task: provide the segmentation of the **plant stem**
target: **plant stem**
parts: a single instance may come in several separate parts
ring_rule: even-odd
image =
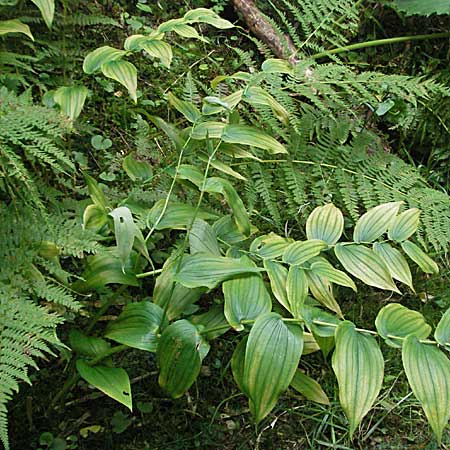
[[[311,59],[317,59],[321,58],[326,57],[333,54],[337,54],[354,50],[364,49],[365,48],[398,43],[410,41],[424,40],[445,38],[446,37],[450,37],[450,32],[442,32],[440,33],[418,35],[404,36],[377,40],[367,41],[333,49],[328,51],[321,52],[314,55],[312,55]]]
[[[163,271],[162,267],[161,269],[158,269],[148,272],[141,273],[136,275],[136,279],[137,277],[138,279],[159,274]]]

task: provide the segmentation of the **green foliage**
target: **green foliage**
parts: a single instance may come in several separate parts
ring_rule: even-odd
[[[0,88],[0,169],[2,177],[0,184],[0,190],[12,198],[18,197],[27,202],[40,204],[40,195],[37,181],[45,179],[49,175],[56,176],[73,171],[74,166],[68,156],[58,145],[67,130],[68,124],[57,112],[41,106],[33,105],[28,94],[23,94],[18,97],[4,88]]]

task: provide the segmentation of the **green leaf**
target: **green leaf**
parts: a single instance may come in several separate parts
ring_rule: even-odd
[[[8,20],[6,21],[0,21],[0,36],[10,33],[21,33],[26,35],[34,41],[34,38],[28,25],[24,24],[19,20]]]
[[[275,405],[279,397],[289,386],[293,378],[301,356],[303,347],[303,330],[299,325],[287,324],[283,321],[281,316],[275,313],[269,313],[258,316],[250,332],[246,347],[243,380],[244,389],[250,400],[250,410],[257,424],[268,415]]]
[[[335,312],[342,318],[342,313],[339,305],[334,297],[332,284],[328,278],[322,275],[320,275],[310,270],[309,269],[306,273],[308,279],[308,283],[311,293],[315,299],[319,301],[322,305],[331,310]]]
[[[400,207],[403,202],[392,202],[388,203],[382,204],[367,211],[357,222],[354,229],[353,238],[356,243],[369,242],[373,242],[385,233],[392,223],[399,210]]]
[[[208,253],[217,256],[221,256],[220,248],[219,247],[216,234],[213,228],[206,222],[201,219],[196,219],[193,224],[189,232],[189,241],[191,254],[200,253]]]
[[[184,256],[181,263],[179,272],[175,275],[174,280],[190,288],[202,287],[203,286],[212,289],[222,282],[238,275],[249,273],[256,273],[264,270],[257,267],[252,267],[238,259],[215,256],[208,254],[197,253],[196,255]]]
[[[127,53],[125,51],[116,49],[109,46],[103,46],[89,53],[85,58],[83,65],[83,69],[86,74],[91,74],[99,70],[105,64],[119,59]]]
[[[131,97],[136,104],[137,102],[137,69],[133,64],[126,61],[120,60],[115,60],[102,64],[101,69],[102,73],[107,77],[115,80],[121,84],[126,87]]]
[[[319,384],[313,379],[305,374],[299,369],[295,373],[290,385],[307,399],[311,401],[329,406],[330,402],[327,396]]]
[[[407,337],[403,345],[402,354],[403,363],[408,381],[416,398],[420,401],[421,405],[438,441],[439,446],[441,443],[443,430],[447,426],[450,416],[450,362],[446,355],[435,346],[418,342],[416,337],[411,335]]]
[[[393,281],[386,265],[382,259],[372,250],[362,245],[354,244],[337,244],[335,247],[335,254],[345,269],[354,276],[362,281],[367,285],[400,293]]]
[[[397,242],[401,242],[407,239],[416,232],[419,224],[420,213],[420,209],[412,208],[414,209],[409,209],[402,213],[397,216],[392,223],[389,229],[388,234],[389,239],[393,240]]]
[[[255,254],[264,259],[275,259],[279,257],[284,253],[288,246],[294,242],[293,239],[288,238],[284,238],[272,232],[267,235],[260,236],[253,240],[250,246],[250,252]]]
[[[148,301],[144,301],[136,303],[131,303],[125,306],[118,318],[109,324],[105,333],[105,337],[130,347],[152,352],[156,352],[158,344],[158,335],[160,328],[163,329],[167,326],[167,320],[163,320],[164,316],[164,312],[162,308],[155,304]]]
[[[187,38],[197,39],[207,43],[208,41],[207,39],[201,36],[195,28],[191,26],[184,23],[178,23],[172,27],[171,31],[176,33],[182,37]]]
[[[192,127],[191,134],[191,138],[197,140],[203,140],[207,138],[211,139],[222,138],[226,125],[225,123],[212,121],[208,121],[206,122],[202,122]]]
[[[356,292],[357,290],[356,286],[351,278],[345,273],[341,271],[334,268],[325,258],[320,257],[314,259],[311,264],[310,269],[314,274],[327,278],[331,282],[343,286],[349,287]]]
[[[339,325],[341,322],[336,316],[319,308],[305,304],[301,310],[301,316],[305,321],[307,326],[314,335],[316,337],[334,337],[336,329],[336,325]],[[323,324],[316,324],[315,321],[323,322]],[[325,324],[331,324],[329,325],[323,325]]]
[[[221,161],[217,159],[214,159],[210,161],[210,165],[216,169],[226,174],[239,180],[246,181],[248,180],[238,172],[233,169],[229,166]],[[206,163],[207,163],[208,159],[205,157],[199,157],[200,160]]]
[[[161,117],[149,115],[149,118],[155,126],[163,131],[167,136],[173,144],[177,150],[181,150],[185,144],[185,140],[180,131],[173,125],[164,121]]]
[[[119,257],[121,261],[123,271],[125,271],[125,267],[132,250],[135,237],[139,231],[134,221],[130,210],[126,207],[118,207],[108,214],[113,217],[115,230],[115,235]]]
[[[55,0],[31,0],[39,9],[46,24],[49,29],[51,28],[54,16],[55,6]]]
[[[204,288],[190,289],[178,283],[174,283],[174,278],[178,265],[179,260],[175,254],[166,260],[163,266],[163,270],[159,277],[156,279],[155,286],[153,293],[153,302],[165,310],[168,320],[173,320],[188,312],[205,291]]]
[[[309,286],[308,279],[306,275],[305,270],[297,266],[292,266],[289,268],[286,285],[286,290],[288,301],[290,306],[290,310],[295,318],[301,317],[301,309],[303,305],[308,294]]]
[[[89,366],[84,360],[76,360],[76,366],[77,370],[82,378],[90,384],[125,406],[132,411],[132,398],[129,378],[127,372],[121,368],[114,368],[97,365],[98,366]]]
[[[253,106],[258,105],[269,106],[277,118],[281,122],[286,125],[289,123],[289,114],[285,108],[278,102],[276,101],[274,97],[265,90],[260,87],[256,86],[249,86],[244,92],[243,99],[251,105]]]
[[[213,220],[218,218],[218,216],[212,213],[206,211],[200,208],[195,216],[196,208],[188,204],[172,202],[168,203],[167,207],[160,221],[157,223],[158,219],[162,214],[165,203],[165,199],[161,199],[156,203],[149,212],[147,219],[147,223],[149,227],[155,226],[155,230],[170,229],[179,229],[183,230],[188,228],[191,223],[194,216],[198,219],[209,220]]]
[[[131,153],[125,157],[122,162],[122,167],[125,171],[132,181],[141,181],[145,182],[152,178],[153,174],[153,171],[151,166],[148,162],[135,160],[134,153]]]
[[[202,110],[203,114],[206,115],[217,114],[227,110],[229,112],[235,109],[242,99],[243,90],[238,90],[227,96],[220,98],[213,96],[208,96],[203,99],[204,103]]]
[[[213,228],[215,231],[218,238],[219,239],[231,245],[241,242],[248,238],[240,232],[235,222],[230,215],[227,215],[218,220],[213,224]]]
[[[223,305],[213,305],[208,311],[204,313],[199,315],[191,316],[189,320],[199,329],[205,339],[209,341],[218,337],[227,332],[230,328],[224,314],[224,309]],[[211,331],[206,332],[207,329],[211,329]]]
[[[288,153],[284,146],[276,140],[256,127],[247,126],[245,125],[230,124],[225,126],[222,136],[222,141],[229,143],[233,143],[252,146],[265,150],[272,154],[286,154]]]
[[[213,11],[209,9],[203,8],[198,8],[189,11],[184,15],[184,19],[190,22],[195,23],[205,23],[213,26],[219,29],[225,29],[234,28],[234,25],[230,22],[226,20],[221,18]]]
[[[182,396],[190,387],[194,382],[200,372],[201,362],[209,345],[205,342],[195,326],[188,321],[183,319],[173,323],[164,330],[161,336],[157,354],[158,361],[160,368],[159,385],[169,393],[174,399]]]
[[[155,39],[148,39],[141,44],[141,48],[151,56],[160,59],[162,65],[166,67],[166,68],[170,68],[173,57],[172,47],[167,43],[163,41]]]
[[[103,192],[100,187],[97,181],[92,177],[86,173],[83,173],[86,183],[88,188],[89,194],[94,204],[102,208],[106,212],[108,208],[108,204],[105,197]]]
[[[74,86],[70,87],[61,87],[56,90],[54,94],[54,100],[60,107],[62,112],[66,115],[72,120],[75,120],[80,114],[83,108],[86,98],[88,94],[88,89],[82,86]]]
[[[149,37],[141,34],[135,34],[137,35],[132,35],[127,37],[124,43],[124,49],[127,51],[137,51],[142,50],[141,43],[142,45],[145,41],[149,40]]]
[[[450,309],[449,307],[442,317],[437,326],[435,331],[434,336],[436,340],[440,345],[445,346],[447,350],[450,350]]]
[[[277,262],[265,258],[264,263],[264,267],[266,270],[269,277],[271,288],[273,294],[280,304],[284,306],[290,312],[290,306],[287,294],[287,289],[286,287],[287,283],[288,271],[284,266]]]
[[[401,347],[405,337],[411,335],[415,336],[419,339],[426,339],[429,335],[431,331],[431,326],[427,324],[422,314],[417,311],[411,310],[400,304],[392,303],[382,308],[378,314],[375,323],[379,335],[385,339],[386,343],[392,347],[397,348]]]
[[[414,291],[411,272],[408,263],[400,251],[394,248],[389,243],[373,243],[373,251],[382,259],[393,278],[409,286]]]
[[[416,245],[409,241],[405,241],[400,244],[402,248],[409,257],[420,267],[423,272],[431,274],[435,274],[439,273],[439,268],[435,261],[434,261],[424,252]]]
[[[127,266],[122,271],[122,264],[120,259],[114,250],[90,256],[89,255],[86,269],[83,275],[83,280],[78,280],[73,286],[73,290],[83,292],[100,288],[108,284],[121,284],[133,286],[138,286],[139,284],[134,273],[132,271],[133,267],[131,257],[127,262]]]
[[[247,395],[246,390],[244,383],[245,356],[248,339],[248,335],[245,335],[236,347],[231,359],[231,367],[233,376],[240,391]]]
[[[344,225],[344,219],[341,211],[332,204],[331,203],[324,206],[315,208],[309,216],[306,223],[306,234],[308,239],[318,239],[323,241],[330,245],[334,245],[340,238],[342,234]]]
[[[211,177],[206,180],[204,188],[205,191],[211,193],[218,193],[224,196],[225,199],[233,212],[235,221],[238,228],[245,236],[249,236],[251,233],[251,225],[249,217],[244,204],[242,200],[233,186],[229,181],[218,177]]]
[[[191,102],[184,101],[179,99],[170,92],[167,95],[169,103],[172,106],[178,111],[189,121],[193,123],[197,122],[201,117],[202,115],[196,106]]]
[[[105,210],[99,206],[94,204],[86,206],[83,216],[83,228],[91,230],[99,234],[103,228],[108,224],[108,217]]]
[[[354,432],[375,401],[381,389],[384,371],[384,359],[375,339],[371,336],[360,333],[356,330],[354,324],[348,321],[344,321],[336,328],[336,347],[332,359],[332,366],[338,381],[340,402],[349,422],[350,439],[353,437]]]
[[[328,247],[327,243],[321,240],[313,239],[314,240],[301,241],[303,242],[298,241],[293,243],[287,247],[283,254],[283,262],[288,264],[295,265],[301,265],[308,261],[314,257],[320,254],[320,252]]]
[[[98,337],[88,336],[81,332],[75,329],[72,329],[69,334],[69,343],[72,350],[79,355],[84,357],[91,358],[95,358],[103,354],[111,348],[110,343]]]
[[[240,331],[244,329],[241,320],[255,320],[259,315],[270,312],[272,305],[271,298],[267,290],[260,274],[250,274],[243,276],[224,282],[222,286],[225,301],[224,310],[225,316],[229,323],[235,330]],[[242,263],[247,264],[251,267],[257,267],[250,258],[245,256],[240,259]]]
[[[402,11],[405,11],[407,15],[419,15],[428,16],[434,14],[450,14],[450,0],[434,0],[430,1],[420,0],[394,0],[394,4]]]
[[[263,72],[270,73],[274,73],[291,74],[293,73],[293,69],[290,63],[289,64],[286,60],[271,58],[273,59],[268,59],[263,63],[261,69],[262,67]]]

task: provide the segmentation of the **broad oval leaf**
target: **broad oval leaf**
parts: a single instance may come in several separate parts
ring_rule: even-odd
[[[397,280],[407,285],[414,291],[411,272],[408,264],[406,260],[399,250],[393,248],[390,244],[386,243],[373,243],[373,249],[376,254],[381,257],[381,258],[386,265],[392,277]]]
[[[149,39],[149,37],[141,34],[135,34],[137,35],[132,35],[127,37],[124,43],[124,49],[128,51],[137,51],[142,49],[141,44],[145,42],[145,41]]]
[[[125,266],[132,250],[135,237],[138,231],[136,224],[135,224],[130,210],[126,207],[118,207],[108,214],[113,217],[115,230],[115,235],[119,257],[122,264],[122,270],[125,271]]]
[[[87,382],[128,408],[132,411],[132,399],[130,381],[127,373],[124,369],[101,366],[89,366],[84,360],[76,360],[76,366],[77,370],[82,378],[86,380]]]
[[[83,108],[86,98],[88,94],[88,89],[82,86],[74,86],[70,87],[61,87],[56,90],[54,94],[54,100],[60,107],[62,112],[66,115],[72,120],[75,120],[80,114]]]
[[[89,194],[94,204],[100,207],[105,211],[107,211],[109,207],[108,203],[97,181],[92,177],[86,173],[83,173],[86,183],[88,188]]]
[[[109,62],[117,60],[121,58],[126,53],[125,51],[116,49],[109,46],[103,46],[89,53],[85,58],[83,65],[83,69],[85,73],[90,74],[100,70],[101,66]]]
[[[326,394],[323,390],[319,383],[298,369],[295,374],[291,382],[291,386],[297,391],[301,394],[307,399],[311,401],[329,406],[330,402]]]
[[[293,69],[292,65],[285,60],[281,59],[270,58],[263,62],[261,69],[265,72],[270,73],[276,73],[291,74],[293,73]]]
[[[342,271],[336,269],[324,258],[315,258],[312,262],[310,269],[314,274],[327,278],[331,282],[343,286],[349,287],[356,292],[357,290],[356,286],[352,279],[348,275]]]
[[[224,196],[225,199],[232,210],[236,224],[239,229],[244,235],[249,236],[251,233],[251,225],[249,217],[244,204],[234,187],[229,181],[218,177],[211,177],[206,180],[204,187],[204,191],[211,193],[218,193]]]
[[[378,314],[375,323],[379,335],[385,339],[386,343],[392,347],[401,348],[405,337],[409,335],[415,336],[419,339],[426,339],[429,335],[431,331],[431,326],[427,324],[422,314],[417,311],[411,310],[400,304],[392,303],[382,308]]]
[[[303,350],[303,329],[298,325],[286,324],[280,315],[273,313],[268,313],[257,317],[249,335],[246,347],[243,380],[244,390],[250,400],[250,409],[257,423],[266,417],[274,407],[280,395],[289,387],[298,365]]]
[[[267,290],[260,274],[250,274],[243,276],[224,282],[222,286],[225,301],[224,312],[226,318],[228,322],[235,330],[240,331],[244,329],[241,320],[255,320],[259,315],[270,312],[272,305],[271,298]],[[241,261],[251,267],[255,267],[255,264],[247,257],[242,257]]]
[[[450,350],[450,309],[449,307],[442,317],[437,326],[435,331],[434,336],[437,342],[448,350]]]
[[[111,348],[110,343],[101,338],[92,336],[88,336],[76,329],[72,329],[69,334],[69,343],[72,350],[79,355],[83,357],[90,358],[95,358],[103,354]]]
[[[306,234],[308,239],[318,239],[323,241],[330,245],[334,245],[340,238],[342,234],[344,225],[344,219],[341,211],[331,203],[329,204],[315,208],[309,216],[306,223]]]
[[[316,336],[323,337],[334,337],[336,328],[341,322],[336,316],[317,307],[312,306],[308,305],[304,305],[301,311],[301,315],[310,331]]]
[[[221,18],[218,14],[213,11],[209,9],[203,8],[196,8],[185,13],[184,19],[192,23],[205,23],[220,29],[227,29],[232,28],[235,26],[227,20]]]
[[[173,57],[172,47],[167,43],[161,40],[153,39],[148,39],[140,44],[140,45],[143,50],[153,57],[160,59],[162,65],[166,67],[166,68],[170,68]]]
[[[208,253],[217,256],[221,256],[221,254],[216,234],[213,228],[206,222],[201,219],[196,219],[193,224],[189,232],[189,241],[191,254],[200,253]]]
[[[115,80],[121,84],[126,87],[131,97],[136,104],[137,102],[137,69],[133,64],[126,61],[120,60],[115,60],[102,64],[101,69],[102,73],[107,77]]]
[[[12,20],[0,21],[0,36],[10,33],[20,33],[24,34],[34,41],[34,38],[28,25],[25,24],[19,20],[15,19],[17,20]]]
[[[108,218],[107,214],[105,210],[99,206],[94,204],[86,206],[83,216],[83,228],[91,230],[99,234],[103,228],[108,224]]]
[[[257,128],[245,125],[229,124],[225,126],[222,136],[221,135],[223,141],[229,143],[233,143],[252,146],[265,150],[272,154],[284,154],[288,153],[285,147],[272,137]]]
[[[286,248],[283,254],[283,262],[292,265],[301,265],[318,255],[324,250],[328,247],[327,243],[321,240],[315,239],[304,241],[298,241],[291,244]]]
[[[212,121],[208,121],[206,122],[202,122],[192,127],[190,135],[192,139],[198,140],[202,140],[207,138],[211,139],[222,138],[226,125],[225,123]]]
[[[182,203],[170,202],[165,206],[165,199],[161,199],[153,206],[149,212],[147,219],[147,224],[149,228],[153,227],[157,230],[168,229],[186,229],[191,225],[193,217],[205,220],[213,220],[219,217],[215,214],[211,213],[201,208],[198,210],[194,206]]]
[[[450,416],[450,361],[444,353],[434,346],[428,344],[420,343],[415,336],[410,335],[406,339],[403,345],[402,354],[403,363],[408,381],[416,398],[420,401],[421,405],[438,441],[438,445],[441,445],[442,434],[444,429],[448,423]]]
[[[238,344],[235,349],[232,356],[231,361],[231,367],[233,376],[240,391],[247,395],[246,390],[244,383],[245,354],[248,338],[246,334]]]
[[[153,175],[153,171],[151,166],[148,162],[136,160],[133,153],[131,153],[125,157],[122,162],[122,167],[125,171],[132,181],[148,181]]]
[[[450,4],[448,0],[435,0],[431,1],[415,0],[394,0],[394,4],[402,11],[406,12],[406,15],[419,15],[428,16],[434,14],[450,14]]]
[[[336,347],[332,359],[332,366],[337,378],[339,387],[339,398],[343,409],[349,421],[350,439],[363,418],[368,412],[374,403],[380,391],[382,385],[384,372],[384,358],[374,337],[357,332],[354,324],[348,321],[344,321],[336,328]]]
[[[105,334],[105,337],[127,346],[151,352],[156,352],[158,343],[158,339],[157,335],[160,329],[164,329],[168,322],[164,318],[164,312],[162,308],[155,304],[148,301],[143,301],[136,303],[131,303],[125,306],[118,318],[109,324]]]
[[[356,243],[366,242],[372,242],[374,241],[385,233],[397,214],[401,205],[404,202],[392,202],[388,203],[382,204],[367,211],[357,222],[354,229],[353,238]]]
[[[158,362],[160,367],[159,385],[163,388],[174,398],[179,398],[187,391],[194,382],[200,371],[202,358],[206,356],[205,351],[201,351],[201,347],[205,347],[205,342],[195,326],[190,322],[183,319],[173,323],[164,330],[161,336],[157,353]]]
[[[288,272],[286,268],[282,264],[268,259],[264,259],[264,267],[266,270],[269,278],[272,291],[273,294],[280,304],[284,306],[290,312],[290,306],[287,294],[287,287],[286,289]]]
[[[194,255],[184,256],[180,265],[179,272],[175,275],[174,280],[189,288],[204,287],[212,289],[222,282],[239,275],[250,273],[255,273],[263,271],[263,268],[252,267],[238,259],[209,255],[211,254],[198,253]]]
[[[410,258],[420,267],[423,272],[431,274],[435,274],[439,273],[439,268],[436,262],[434,261],[424,252],[415,244],[409,241],[405,241],[401,243],[401,247]]]
[[[346,270],[354,276],[362,281],[367,285],[377,287],[381,289],[391,290],[395,292],[400,293],[395,284],[384,261],[372,250],[362,245],[354,244],[336,244],[335,251],[336,256]]]
[[[199,300],[206,289],[202,288],[190,289],[174,281],[174,276],[178,266],[178,259],[175,254],[166,260],[163,266],[163,270],[156,280],[153,295],[153,302],[165,310],[168,320],[172,320],[189,313],[192,309],[195,302]]]
[[[178,111],[189,121],[193,123],[197,122],[201,118],[201,114],[197,107],[191,102],[186,102],[188,101],[181,100],[174,95],[170,91],[167,95],[169,103]]]
[[[290,310],[294,317],[301,317],[301,310],[306,298],[307,298],[309,287],[308,279],[306,275],[305,270],[297,266],[292,266],[289,268],[286,285],[286,290],[288,301],[290,306]]]
[[[55,6],[55,0],[31,0],[39,9],[44,20],[46,24],[49,29],[51,28],[54,16]]]
[[[315,299],[319,301],[322,305],[333,311],[341,317],[343,317],[340,307],[335,298],[333,292],[333,287],[329,279],[322,275],[316,273],[310,270],[309,269],[306,273],[308,279],[308,283],[311,293]]]
[[[133,286],[139,286],[138,280],[133,272],[134,268],[130,257],[127,261],[127,264],[123,269],[121,261],[114,250],[107,251],[88,257],[87,267],[83,273],[82,280],[77,281],[72,287],[75,291],[84,292],[102,287],[108,284],[121,284]]]
[[[416,232],[419,224],[420,210],[416,208],[412,208],[405,211],[397,216],[392,223],[389,229],[388,234],[389,239],[393,240],[397,242],[401,242],[407,239]]]
[[[250,246],[250,252],[255,254],[264,259],[275,259],[281,256],[289,245],[293,243],[293,240],[289,238],[284,238],[274,233],[270,233],[270,234],[257,237],[252,242]]]

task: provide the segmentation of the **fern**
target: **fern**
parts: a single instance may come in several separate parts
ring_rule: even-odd
[[[36,368],[35,359],[41,358],[47,353],[52,354],[49,345],[58,345],[59,341],[56,336],[55,329],[62,319],[25,298],[22,293],[0,283],[0,439],[6,450],[10,449],[7,431],[7,411],[6,404],[12,397],[13,393],[19,391],[19,383],[24,382],[30,383],[27,373],[30,366]]]
[[[0,92],[0,172],[4,178],[1,188],[11,196],[15,196],[15,190],[24,200],[39,203],[39,198],[33,173],[41,173],[42,178],[49,171],[58,174],[74,170],[73,164],[66,154],[57,146],[57,142],[61,139],[68,126],[57,112],[43,107],[32,105],[29,95],[24,94],[19,97],[1,87]]]
[[[251,167],[246,175],[250,185],[247,189],[256,193],[257,199],[255,207],[260,209],[262,215],[268,214],[280,231],[286,222],[306,215],[314,206],[332,201],[347,212],[349,218],[356,220],[364,210],[389,201],[404,201],[406,206],[420,208],[422,211],[420,236],[424,245],[429,244],[437,251],[447,250],[450,243],[450,198],[447,194],[430,188],[416,169],[396,156],[385,151],[377,135],[366,130],[361,130],[348,119],[341,117],[338,121],[322,122],[319,129],[313,120],[304,120],[303,125],[310,124],[310,129],[305,128],[301,134],[311,136],[307,145],[298,145],[304,139],[295,134],[291,139],[290,160],[252,163]]]

